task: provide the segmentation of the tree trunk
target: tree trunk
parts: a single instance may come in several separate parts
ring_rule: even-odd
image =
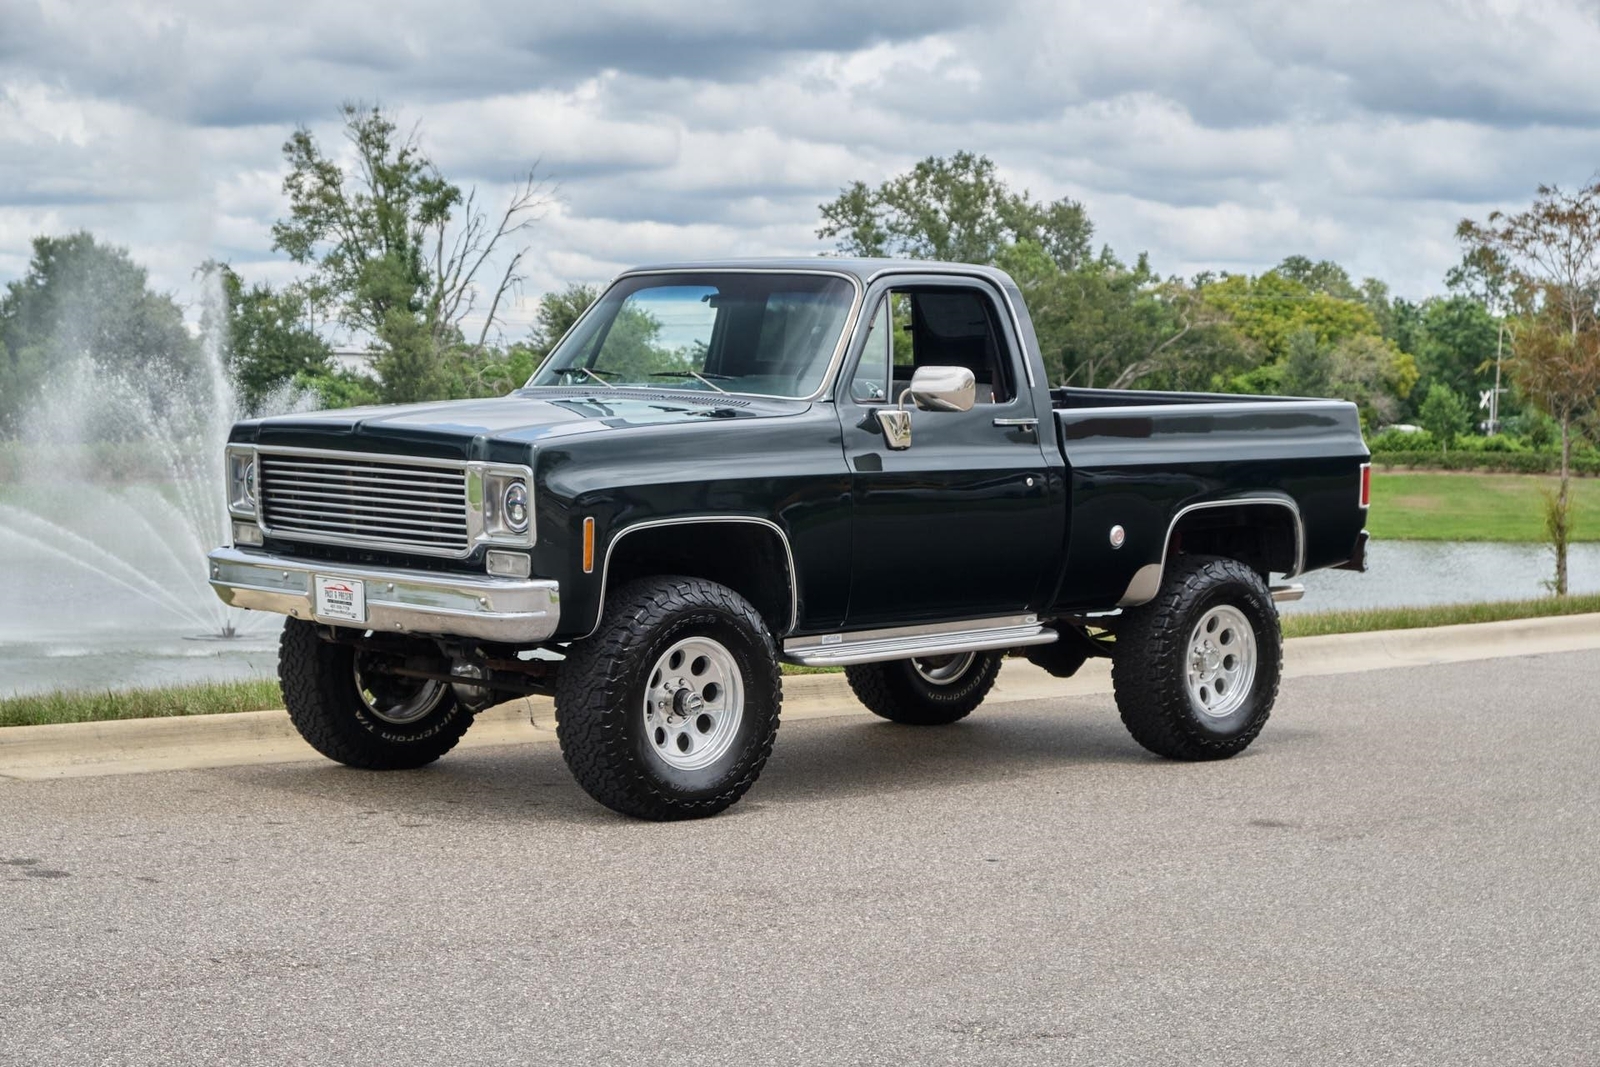
[[[1561,421],[1561,452],[1560,479],[1555,504],[1555,512],[1550,522],[1553,545],[1556,557],[1555,591],[1557,596],[1565,597],[1568,593],[1568,544],[1570,537],[1570,518],[1569,505],[1571,438],[1570,418],[1564,417]]]

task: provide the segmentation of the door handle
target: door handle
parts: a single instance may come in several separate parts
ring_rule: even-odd
[[[1039,419],[1031,417],[1023,418],[995,418],[992,424],[998,427],[1013,427],[1035,429],[1038,424]]]

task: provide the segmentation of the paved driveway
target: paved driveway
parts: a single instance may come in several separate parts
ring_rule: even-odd
[[[1240,759],[1195,767],[1148,759],[1125,735],[1106,696],[981,708],[958,727],[916,731],[854,716],[789,723],[760,784],[726,816],[698,823],[653,826],[614,818],[577,791],[552,744],[472,749],[421,772],[379,776],[313,763],[0,784],[0,1063],[564,1064],[974,1064],[1595,1063],[1600,1051],[1600,655],[1577,653],[1289,680],[1266,734]]]

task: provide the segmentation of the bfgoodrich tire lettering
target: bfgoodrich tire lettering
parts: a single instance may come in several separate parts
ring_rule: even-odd
[[[1158,594],[1150,603],[1124,612],[1116,633],[1112,672],[1116,701],[1125,726],[1138,743],[1158,755],[1181,760],[1207,760],[1231,757],[1249,746],[1267,721],[1278,691],[1281,668],[1281,633],[1278,616],[1264,579],[1240,561],[1217,557],[1181,556],[1172,562]],[[1241,688],[1218,695],[1205,681],[1221,677],[1225,686],[1237,682]],[[1230,662],[1225,670],[1222,663],[1248,646],[1248,671]],[[1230,625],[1249,625],[1248,635],[1227,633]]]
[[[742,596],[719,584],[692,577],[657,577],[629,583],[610,597],[600,626],[592,636],[571,646],[556,681],[557,736],[567,765],[582,788],[603,805],[624,814],[656,821],[713,815],[736,802],[756,780],[769,754],[779,723],[781,684],[775,644],[758,612]],[[731,694],[738,689],[738,716],[729,719]],[[712,759],[695,759],[696,745],[704,743]],[[680,650],[683,662],[672,665]]]
[[[961,720],[980,704],[994,684],[1002,659],[1001,652],[980,652],[917,660],[902,660],[846,667],[847,681],[861,703],[876,715],[894,722],[910,725],[946,725]]]
[[[289,618],[280,639],[279,678],[288,714],[301,736],[320,753],[347,766],[376,770],[411,769],[431,763],[453,748],[472,723],[472,713],[460,706],[447,686],[438,690],[421,709],[398,700],[396,706],[406,708],[405,714],[385,718],[375,713],[357,685],[357,652],[353,647],[322,640],[314,623]]]

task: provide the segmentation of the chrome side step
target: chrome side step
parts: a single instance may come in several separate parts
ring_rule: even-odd
[[[1278,602],[1297,601],[1303,598],[1305,590],[1303,584],[1297,583],[1289,583],[1291,584],[1272,586],[1270,590],[1273,601]]]
[[[784,642],[783,659],[789,662],[809,666],[838,666],[1045,644],[1057,641],[1058,633],[1040,624],[1034,614],[999,618],[838,634],[816,635],[793,638]]]

